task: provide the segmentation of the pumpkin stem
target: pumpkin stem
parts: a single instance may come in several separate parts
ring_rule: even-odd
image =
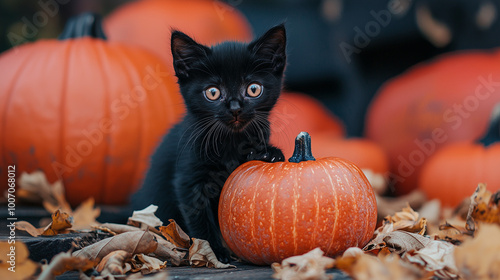
[[[316,159],[312,156],[311,147],[311,139],[310,135],[306,132],[300,132],[296,138],[295,141],[295,147],[294,152],[292,156],[289,160],[289,162],[291,162],[298,163],[302,161],[306,161],[310,160],[314,161]]]
[[[490,123],[487,132],[484,136],[479,142],[485,146],[488,146],[496,142],[500,142],[500,103],[493,108],[490,120]]]
[[[89,13],[84,13],[77,16],[71,17],[66,24],[64,30],[58,38],[60,40],[79,38],[89,36],[93,38],[99,38],[105,40],[107,39],[102,28],[102,19],[100,15],[93,13],[87,12]]]

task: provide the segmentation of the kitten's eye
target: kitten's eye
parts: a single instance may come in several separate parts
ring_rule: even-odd
[[[247,88],[247,95],[251,97],[257,97],[261,94],[263,89],[262,85],[261,85],[257,83],[251,83]]]
[[[220,98],[221,94],[219,89],[215,87],[211,87],[207,89],[206,89],[204,93],[205,93],[206,98],[211,101],[214,101]]]

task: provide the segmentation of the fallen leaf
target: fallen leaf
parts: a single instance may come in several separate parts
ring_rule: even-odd
[[[157,272],[162,269],[166,267],[166,261],[164,262],[156,258],[144,255],[145,254],[137,254],[133,257],[132,264],[133,267],[132,272],[134,272],[141,271],[143,275],[144,275]]]
[[[62,252],[53,257],[49,265],[45,267],[40,275],[37,280],[51,280],[56,278],[54,277],[62,274],[67,271],[76,270],[85,271],[93,268],[95,264],[94,262],[84,257],[72,256],[71,252]]]
[[[466,241],[461,245],[456,247],[454,254],[455,263],[462,278],[465,279],[500,279],[500,226],[493,224],[481,224],[476,233],[475,238]]]
[[[283,260],[281,264],[277,263],[273,263],[272,266],[274,273],[272,276],[274,279],[293,280],[304,280],[308,279],[325,280],[332,279],[332,276],[326,275],[326,269],[332,268],[335,263],[334,259],[324,256],[324,252],[319,248],[316,248],[309,252],[299,256],[294,256]]]
[[[473,231],[476,229],[476,223],[479,222],[491,223],[500,224],[500,191],[494,194],[493,194],[487,190],[486,185],[481,183],[479,184],[474,193],[471,197],[471,202],[466,221],[466,229]]]
[[[157,238],[158,243],[158,247],[153,253],[154,255],[163,260],[167,260],[171,262],[172,266],[189,265],[189,260],[184,259],[188,253],[187,250],[182,251],[178,249],[175,245],[164,239],[160,237]]]
[[[450,244],[458,245],[471,238],[473,233],[464,228],[466,227],[455,226],[447,222],[439,226],[439,231],[432,235],[433,239],[446,241],[452,243]],[[463,224],[465,225],[465,220]]]
[[[392,227],[394,231],[398,230],[410,232],[415,233],[422,235],[425,233],[427,220],[424,218],[419,218],[419,213],[415,211],[408,205],[400,211],[395,213],[393,216],[387,216],[384,220],[384,224],[391,223],[394,225]]]
[[[56,210],[52,215],[52,222],[47,226],[45,228],[42,233],[42,235],[47,236],[51,236],[63,233],[69,233],[68,229],[72,227],[72,223],[73,221],[72,217],[68,214],[59,210]]]
[[[19,221],[17,222],[16,223],[16,229],[19,230],[25,231],[31,235],[35,237],[40,236],[42,233],[44,229],[45,228],[38,228],[34,227],[31,223],[24,221]]]
[[[192,238],[193,243],[189,249],[189,262],[192,267],[229,268],[236,268],[236,266],[228,264],[221,263],[217,258],[210,245],[208,241],[200,239]]]
[[[120,234],[109,238],[104,239],[98,242],[83,248],[73,253],[74,256],[81,256],[92,260],[99,261],[111,252],[118,250],[123,250],[132,254],[132,255],[141,253],[148,254],[153,252],[156,250],[158,243],[153,234],[148,231],[134,231]]]
[[[106,255],[99,263],[96,269],[102,276],[111,275],[122,275],[126,273],[126,272],[131,269],[130,263],[127,268],[126,261],[132,258],[132,254],[126,251],[122,250],[116,250]]]
[[[418,234],[398,230],[385,234],[380,234],[366,245],[363,249],[365,251],[372,251],[379,250],[386,247],[393,253],[402,254],[408,251],[413,250],[418,250],[423,248],[432,241],[431,240]]]
[[[52,213],[59,208],[67,212],[71,210],[69,205],[64,198],[64,188],[61,180],[56,181],[52,184],[49,183],[45,175],[42,171],[36,171],[29,174],[25,172],[22,173],[17,182],[20,190],[23,190],[27,192],[35,195],[39,197],[51,207],[51,209],[47,209],[49,213]]]
[[[161,226],[159,229],[162,235],[170,242],[176,246],[182,248],[186,248],[186,249],[190,247],[190,241],[189,237],[180,227],[173,219],[169,219],[170,223],[166,226]]]
[[[94,208],[94,203],[95,203],[93,198],[88,198],[75,209],[72,213],[73,221],[74,221],[73,225],[73,229],[76,230],[90,229],[95,225],[99,224],[96,220],[99,216],[101,212],[99,208]]]
[[[402,259],[421,266],[425,270],[433,272],[435,276],[442,278],[449,279],[457,278],[458,274],[458,271],[455,265],[453,254],[455,247],[453,244],[443,241],[431,240],[425,247],[417,251],[413,250],[407,252]]]
[[[142,210],[137,211],[133,211],[132,217],[129,217],[127,224],[136,226],[142,228],[140,229],[145,229],[148,227],[154,228],[160,226],[162,226],[163,222],[157,217],[153,214],[157,211],[158,207],[159,206],[153,205],[151,205],[146,208]]]
[[[156,256],[161,259],[170,261],[173,266],[189,265],[188,260],[183,259],[187,254],[187,250],[180,250],[177,246],[166,240],[162,236],[154,234],[158,243],[157,249],[152,253]],[[93,228],[95,228],[110,233],[114,235],[126,232],[138,231],[142,231],[141,229],[133,226],[127,225],[109,223],[105,223]]]
[[[17,239],[15,243],[11,244],[7,241],[0,241],[0,279],[19,280],[28,278],[34,274],[38,267],[38,264],[34,262],[29,259],[29,252],[27,246],[22,242]]]

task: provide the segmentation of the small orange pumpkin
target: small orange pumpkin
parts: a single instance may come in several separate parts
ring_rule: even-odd
[[[144,48],[159,56],[166,64],[173,74],[172,61],[169,38],[172,29],[177,29],[189,35],[201,44],[210,45],[229,40],[238,41],[251,41],[252,35],[250,25],[242,14],[235,8],[221,1],[204,0],[175,1],[171,0],[139,0],[125,4],[114,11],[105,19],[104,29],[108,35],[110,41],[116,41]]]
[[[126,204],[130,194],[138,187],[149,164],[150,155],[166,130],[179,120],[184,111],[183,101],[174,78],[169,73],[166,66],[155,56],[142,49],[105,41],[98,17],[86,14],[68,23],[61,40],[42,40],[34,43],[26,44],[4,53],[0,57],[0,144],[2,148],[0,166],[2,181],[7,182],[7,165],[15,165],[18,177],[24,171],[43,170],[51,183],[61,178],[66,188],[66,197],[71,204],[76,205],[89,197],[94,197],[97,203],[116,204]],[[6,184],[1,184],[2,191],[6,188]]]
[[[291,256],[303,254],[319,246],[329,256],[339,255],[348,248],[354,246],[362,247],[371,239],[376,224],[377,212],[374,192],[367,179],[359,168],[347,160],[332,157],[315,160],[311,153],[310,136],[306,133],[300,133],[296,140],[296,148],[293,155],[288,162],[269,163],[258,161],[250,161],[237,168],[230,176],[223,187],[219,204],[219,220],[222,236],[231,250],[241,258],[258,265],[270,264]]]
[[[419,180],[419,188],[423,190],[430,199],[439,199],[444,206],[455,207],[465,199],[471,196],[479,183],[486,183],[489,189],[493,191],[500,190],[500,177],[499,173],[500,161],[500,105],[494,111],[494,115],[487,134],[477,143],[465,142],[455,143],[443,148],[434,154],[427,162],[423,168]]]

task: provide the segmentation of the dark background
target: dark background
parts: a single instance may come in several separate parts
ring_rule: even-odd
[[[492,48],[500,45],[500,23],[498,19],[500,0],[386,0],[382,1],[356,0],[229,0],[225,2],[242,11],[249,21],[255,34],[260,34],[275,24],[286,21],[289,41],[289,63],[286,74],[286,88],[307,93],[321,100],[331,111],[342,119],[350,136],[362,136],[366,109],[377,90],[384,82],[420,62],[428,60],[437,55],[455,50]],[[36,33],[21,39],[8,34],[20,34],[25,19],[31,21],[41,8],[40,4],[51,0],[0,0],[0,51],[6,50],[18,44],[43,38],[56,38],[68,18],[86,11],[93,11],[105,16],[127,0],[59,0],[60,11],[49,19],[48,23]],[[423,17],[430,27],[424,28],[419,22]],[[444,27],[445,33],[440,32],[439,26]],[[426,17],[421,16],[424,10]]]

